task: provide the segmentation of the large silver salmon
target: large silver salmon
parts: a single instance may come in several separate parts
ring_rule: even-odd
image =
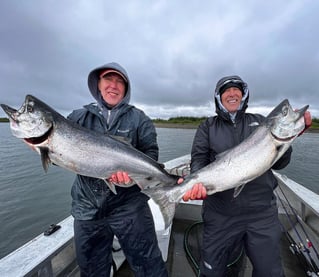
[[[129,175],[141,189],[149,187],[167,185],[176,185],[177,176],[168,174],[159,163],[133,147],[129,144],[106,134],[98,133],[82,127],[68,120],[49,106],[32,95],[27,95],[23,104],[18,111],[6,105],[2,104],[0,105],[9,117],[11,130],[13,135],[24,140],[24,141],[41,155],[42,165],[46,171],[50,163],[54,164],[78,174],[103,179],[113,192],[116,193],[115,186],[106,180],[116,171],[126,171]]]
[[[273,109],[262,124],[260,124],[252,134],[240,144],[229,150],[218,155],[215,161],[198,171],[188,176],[181,185],[168,188],[164,187],[157,190],[150,188],[143,191],[149,196],[167,210],[162,212],[166,221],[170,221],[175,212],[175,207],[187,190],[191,189],[195,183],[203,183],[206,188],[208,195],[235,188],[234,197],[238,195],[245,184],[265,173],[287,150],[299,134],[305,127],[304,114],[308,107],[308,105],[297,111],[294,111],[286,99]]]

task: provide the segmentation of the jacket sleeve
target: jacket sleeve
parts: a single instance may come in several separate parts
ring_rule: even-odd
[[[73,110],[67,117],[67,119],[73,122],[77,123],[81,125],[84,125],[79,123],[82,123],[80,122],[83,117],[84,117],[85,111],[84,109],[80,109],[76,110]]]
[[[157,161],[159,156],[159,149],[157,141],[157,135],[155,127],[153,123],[150,118],[143,113],[142,113],[139,126],[138,127],[138,143],[136,148],[153,159]]]
[[[195,135],[193,142],[191,153],[191,172],[194,172],[204,167],[210,163],[210,154],[209,133],[209,124],[207,119],[206,121],[201,124],[198,128]]]
[[[279,170],[285,168],[289,163],[291,159],[292,149],[291,145],[288,149],[283,155],[272,167],[272,169],[277,170]]]

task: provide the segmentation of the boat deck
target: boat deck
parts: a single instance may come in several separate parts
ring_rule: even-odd
[[[191,266],[188,261],[183,247],[184,233],[187,228],[192,222],[188,220],[181,220],[175,219],[172,226],[172,230],[170,238],[168,257],[166,263],[168,271],[170,276],[178,277],[179,276],[183,277],[192,276],[196,276]],[[131,270],[129,265],[126,260],[119,269],[114,275],[114,277],[133,277],[134,275]]]
[[[195,221],[180,219],[174,219],[171,234],[169,247],[168,258],[166,263],[169,274],[172,277],[194,277],[196,274],[188,260],[184,247],[184,236],[187,229]],[[297,259],[289,249],[289,244],[285,236],[283,236],[281,246],[285,276],[290,277],[297,277],[308,276],[300,266]],[[231,277],[235,276],[242,277],[250,277],[252,272],[251,265],[245,255],[243,259],[237,263],[237,267],[228,272],[227,276]],[[129,265],[126,260],[113,277],[133,277],[134,275],[130,269]]]

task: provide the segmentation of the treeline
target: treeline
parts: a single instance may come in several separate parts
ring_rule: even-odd
[[[192,117],[182,116],[180,117],[174,117],[167,119],[162,119],[158,118],[153,120],[154,123],[164,123],[181,124],[192,124],[197,125],[199,124],[207,118],[208,117]]]
[[[313,118],[312,120],[312,124],[311,128],[314,128],[319,129],[319,118]]]
[[[7,118],[0,118],[0,122],[9,122],[9,119]]]
[[[182,124],[188,125],[186,124],[193,125],[198,125],[208,117],[190,117],[183,116],[179,117],[174,117],[167,119],[161,119],[159,118],[151,120],[156,124],[156,123],[161,124],[179,124],[184,125]],[[319,118],[312,118],[312,124],[311,129],[319,129]]]

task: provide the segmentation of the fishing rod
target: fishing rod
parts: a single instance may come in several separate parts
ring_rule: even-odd
[[[307,233],[299,219],[298,216],[280,186],[279,185],[280,190],[286,201],[290,209],[295,217],[296,221],[301,227],[304,234],[305,235],[308,248],[306,248],[302,238],[295,225],[283,201],[279,196],[277,192],[276,193],[277,197],[281,203],[282,206],[287,216],[289,222],[292,228],[296,234],[300,242],[296,243],[292,237],[283,225],[282,226],[285,231],[286,236],[290,244],[290,248],[297,257],[300,262],[304,268],[307,268],[307,274],[311,273],[311,272],[317,274],[314,276],[319,276],[319,269],[316,263],[313,259],[311,255],[310,248],[312,248],[318,257],[317,252]],[[303,252],[307,254],[308,259],[304,256]],[[306,262],[307,266],[304,266]],[[311,271],[309,272],[309,266]]]
[[[279,187],[279,188],[284,197],[286,201],[289,206],[290,210],[292,210],[293,213],[297,222],[299,223],[302,230],[306,237],[306,241],[309,248],[310,248],[311,246],[314,251],[318,260],[319,260],[319,254],[318,252],[311,241],[308,237],[309,237],[303,225],[303,224],[300,223],[300,216],[296,213],[294,208],[291,206],[290,202],[280,186]]]
[[[306,248],[302,242],[303,241],[298,231],[295,226],[295,224],[292,220],[285,206],[283,206],[284,209],[291,227],[295,232],[297,236],[299,239],[299,243],[297,243],[287,230],[281,222],[281,225],[284,231],[286,239],[287,239],[289,244],[289,248],[291,251],[297,258],[299,262],[302,267],[306,272],[308,276],[318,276],[316,275],[312,275],[312,273],[317,272],[316,266],[310,254],[310,250]],[[306,258],[305,253],[307,253],[307,257]]]
[[[312,273],[310,271],[309,268],[309,263],[307,259],[303,253],[302,254],[303,250],[302,251],[301,246],[297,244],[287,230],[286,232],[285,230],[285,236],[289,244],[289,248],[292,253],[297,257],[297,259],[302,267],[306,272],[308,276]],[[281,224],[283,228],[284,229],[285,229],[283,225]]]

